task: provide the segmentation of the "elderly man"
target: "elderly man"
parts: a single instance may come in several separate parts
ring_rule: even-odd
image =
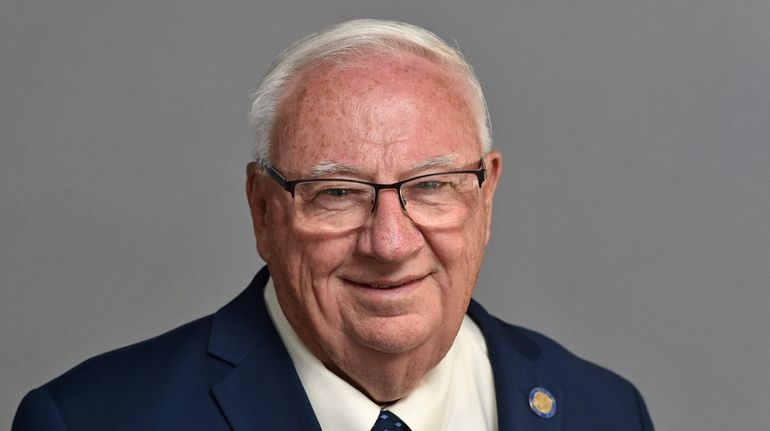
[[[642,398],[632,385],[612,373],[577,358],[544,336],[498,321],[471,299],[490,232],[493,195],[503,167],[500,155],[491,146],[485,103],[477,80],[461,55],[428,31],[402,23],[360,20],[340,24],[299,41],[280,56],[256,89],[251,117],[257,136],[256,161],[249,164],[246,188],[259,254],[267,264],[244,293],[214,314],[148,341],[94,358],[27,395],[17,413],[13,430],[414,430],[652,430]]]

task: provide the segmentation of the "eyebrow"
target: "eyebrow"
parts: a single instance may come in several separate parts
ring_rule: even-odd
[[[366,173],[360,168],[355,166],[343,164],[336,162],[326,160],[317,163],[310,168],[309,178],[318,178],[332,174],[339,175],[346,175],[363,177]],[[419,172],[438,167],[456,167],[457,157],[454,153],[449,155],[437,156],[429,158],[414,165],[406,171],[409,174],[415,174]]]
[[[430,169],[441,167],[444,167],[448,169],[458,167],[456,166],[457,160],[457,155],[452,153],[447,155],[439,156],[432,157],[428,159],[418,163],[410,168],[407,172],[413,174]]]
[[[353,166],[330,161],[322,161],[311,167],[309,175],[311,179],[325,176],[331,174],[338,174],[356,176],[363,176],[364,172],[360,168]]]

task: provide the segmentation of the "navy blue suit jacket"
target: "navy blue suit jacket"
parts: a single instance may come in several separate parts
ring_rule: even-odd
[[[149,340],[95,357],[30,393],[22,400],[11,431],[162,430],[304,430],[320,431],[319,425],[288,354],[268,316],[263,298],[263,289],[268,277],[267,269],[262,269],[244,292],[216,313]],[[468,312],[481,329],[486,339],[494,375],[499,427],[500,431],[602,431],[649,431],[653,428],[641,396],[629,382],[606,370],[576,357],[551,340],[539,334],[507,324],[491,316],[477,302],[471,302]],[[556,398],[557,410],[553,418],[541,418],[530,411],[528,395],[535,386],[548,389]]]

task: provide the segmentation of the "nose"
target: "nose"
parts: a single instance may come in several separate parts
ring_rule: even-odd
[[[400,203],[398,191],[394,189],[385,189],[380,191],[374,211],[363,228],[358,240],[357,246],[359,253],[368,257],[387,262],[397,262],[402,261],[416,254],[426,243],[422,233],[403,210]]]

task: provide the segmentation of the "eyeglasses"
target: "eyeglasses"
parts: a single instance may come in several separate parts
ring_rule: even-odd
[[[379,191],[392,188],[398,192],[401,209],[417,224],[428,227],[444,227],[456,225],[470,217],[478,207],[480,198],[479,190],[486,178],[486,170],[482,156],[477,170],[461,170],[421,175],[391,184],[383,184],[347,179],[310,179],[288,180],[278,171],[269,165],[263,166],[271,177],[285,190],[290,193],[293,199],[297,220],[303,225],[311,228],[325,230],[344,230],[355,229],[364,225],[376,208]]]

